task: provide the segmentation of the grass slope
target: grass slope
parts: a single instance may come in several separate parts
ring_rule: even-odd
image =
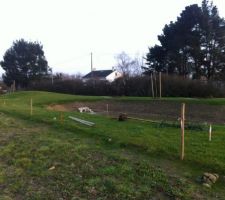
[[[64,113],[64,122],[60,123],[60,112],[46,110],[45,105],[52,103],[61,103],[73,101],[93,101],[105,99],[107,97],[94,97],[78,96],[41,92],[22,92],[1,97],[0,109],[4,114],[0,115],[1,127],[0,140],[1,144],[0,163],[1,171],[0,178],[1,196],[6,198],[19,199],[24,196],[28,199],[105,199],[155,199],[210,199],[225,198],[224,183],[221,179],[210,192],[194,182],[196,178],[206,171],[214,172],[225,175],[225,152],[224,145],[225,135],[223,126],[217,126],[213,131],[213,139],[210,144],[207,139],[207,132],[191,130],[186,131],[186,144],[185,161],[181,162],[179,156],[180,130],[175,127],[160,127],[156,124],[132,121],[122,122],[100,116],[75,113]],[[95,122],[96,126],[92,128],[81,125],[67,118],[71,115]],[[30,97],[34,102],[34,114],[30,117],[29,106]],[[122,98],[122,100],[138,100],[135,98]],[[55,169],[49,170],[52,166]]]
[[[148,199],[152,197],[161,197],[170,198],[183,197],[189,189],[185,184],[187,180],[182,180],[176,177],[169,177],[161,168],[153,166],[146,158],[139,159],[136,153],[129,156],[129,152],[116,150],[112,148],[107,147],[99,141],[80,136],[73,132],[51,128],[45,125],[40,127],[36,124],[11,118],[1,115],[1,132],[0,136],[1,142],[1,147],[0,156],[1,160],[0,165],[1,170],[0,179],[1,190],[0,193],[0,199]],[[34,124],[37,128],[32,128]]]
[[[25,92],[18,92],[13,94],[5,95],[1,96],[0,99],[15,99],[20,100],[21,97],[23,101],[24,100],[32,98],[31,97],[35,98],[37,104],[59,103],[64,103],[76,101],[93,101],[109,99],[117,101],[145,101],[158,100],[151,97],[119,97],[97,96],[89,96],[73,95],[58,93],[49,92],[37,91],[27,91]],[[175,102],[196,104],[217,105],[225,105],[225,98],[193,98],[171,97],[164,97],[159,101],[170,101]]]

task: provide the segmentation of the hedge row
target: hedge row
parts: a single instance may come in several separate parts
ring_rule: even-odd
[[[61,80],[55,80],[53,84],[52,84],[51,80],[44,80],[40,82],[34,82],[30,85],[28,89],[36,90],[40,90],[53,92],[57,92],[71,94],[87,95],[118,96],[152,96],[152,87],[151,83],[153,83],[154,95],[159,95],[159,78],[157,77],[153,78],[153,82],[151,79],[149,76],[139,76],[125,79],[119,79],[111,83],[105,81],[91,80],[87,82],[83,82],[81,79]],[[196,80],[185,79],[180,77],[174,76],[167,76],[165,74],[162,78],[162,96],[179,97],[224,97],[225,95],[223,82],[208,82]]]

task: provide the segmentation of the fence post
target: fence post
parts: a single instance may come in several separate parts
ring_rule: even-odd
[[[209,132],[209,141],[211,141],[212,133],[212,125],[210,123]]]
[[[157,81],[157,77],[156,73],[157,72],[153,73],[153,77],[155,82],[155,96],[157,99],[158,95],[158,90],[157,86],[158,88]]]
[[[13,84],[13,88],[12,89],[14,94],[16,86],[15,81],[14,79]]]
[[[159,72],[159,87],[160,99],[162,96],[162,87],[161,76],[161,72]]]
[[[153,78],[153,74],[151,74],[151,83],[152,95],[153,99],[154,97],[154,87]]]
[[[109,105],[107,103],[106,105],[107,117],[109,114]]]
[[[181,108],[181,152],[180,159],[183,160],[184,158],[184,135],[185,121],[185,103],[182,103]]]

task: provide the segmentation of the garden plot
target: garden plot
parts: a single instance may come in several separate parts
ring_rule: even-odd
[[[121,113],[125,113],[129,116],[162,121],[177,121],[180,116],[180,109],[181,104],[177,102],[163,101],[155,100],[157,101],[144,101],[140,102],[136,101],[135,102],[131,101],[121,101],[112,100],[108,101],[82,102],[77,102],[60,105],[51,105],[47,107],[51,110],[62,111],[78,111],[79,108],[84,107],[88,107],[96,113],[117,117]],[[190,122],[210,123],[223,124],[225,123],[225,114],[224,116],[225,109],[225,105],[215,105],[193,104],[186,104],[186,120]]]

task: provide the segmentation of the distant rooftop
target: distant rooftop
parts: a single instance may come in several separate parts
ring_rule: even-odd
[[[97,70],[93,71],[89,73],[82,77],[85,78],[105,78],[106,77],[114,71],[112,70]]]

